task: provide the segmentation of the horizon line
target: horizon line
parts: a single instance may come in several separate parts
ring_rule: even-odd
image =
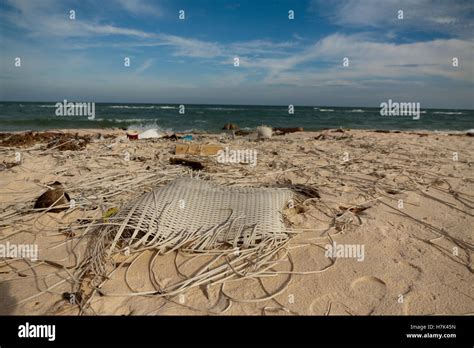
[[[379,108],[382,106],[367,106],[369,105],[361,106],[348,106],[326,105],[309,105],[299,104],[301,105],[294,104],[241,104],[219,103],[177,103],[169,102],[171,103],[157,102],[105,102],[99,101],[101,102],[93,102],[97,104],[116,104],[129,105],[133,104],[144,105],[185,105],[222,106],[233,106],[276,107],[288,107],[289,105],[293,105],[295,108],[300,107],[319,107],[346,108]],[[64,99],[60,101],[38,100],[21,101],[15,100],[0,100],[0,103],[56,103],[64,101]],[[426,107],[422,109],[435,110],[461,110],[474,111],[474,108],[445,108],[447,107],[440,108]],[[72,101],[70,102],[91,102],[93,101]],[[407,103],[406,101],[402,101],[399,103]],[[385,100],[382,102],[386,102]]]

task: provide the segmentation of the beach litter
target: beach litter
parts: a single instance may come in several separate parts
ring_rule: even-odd
[[[225,130],[238,130],[239,128],[236,124],[232,123],[228,123],[224,125],[222,129]]]
[[[119,212],[119,209],[115,207],[111,207],[113,208],[109,208],[108,210],[103,213],[102,218],[103,218],[106,223],[107,221],[107,219],[115,215]]]
[[[265,126],[258,126],[257,129],[258,139],[269,139],[272,137],[273,131],[271,127]]]
[[[206,166],[201,162],[197,160],[174,157],[171,157],[169,161],[171,163],[169,164],[177,165],[181,165],[189,167],[193,170],[203,170]]]
[[[29,132],[25,133],[4,133],[0,134],[0,146],[6,147],[23,146],[21,147],[31,146],[40,143],[47,143],[46,148],[49,150],[55,149],[56,150],[64,151],[68,150],[75,151],[83,150],[91,141],[92,136],[86,135],[80,135],[77,133],[47,132]]]
[[[147,129],[146,131],[140,132],[136,130],[128,130],[126,133],[127,137],[131,140],[152,139],[156,139],[165,137],[166,134],[159,132],[158,129]]]
[[[116,267],[114,258],[124,254],[131,257],[136,257],[146,250],[154,250],[156,254],[149,266],[150,271],[158,256],[173,252],[180,252],[198,257],[205,255],[212,256],[212,260],[190,277],[165,285],[159,283],[151,271],[150,278],[155,290],[143,292],[130,292],[128,296],[151,295],[161,297],[168,297],[205,284],[219,284],[235,278],[253,278],[263,274],[272,274],[271,268],[288,255],[287,245],[293,234],[286,226],[283,217],[283,210],[294,200],[298,202],[309,194],[312,198],[317,191],[310,190],[302,185],[295,185],[294,189],[288,188],[261,188],[220,186],[212,182],[191,178],[178,178],[164,186],[157,187],[133,200],[117,213],[101,223],[95,223],[84,236],[88,241],[84,260],[76,270],[74,278],[78,280],[76,292],[81,292],[85,281],[89,282],[91,288],[102,296],[125,296],[101,289]],[[279,294],[282,290],[258,300],[266,300]]]
[[[163,137],[163,134],[157,131],[159,130],[156,129],[149,129],[139,134],[138,135],[138,139],[146,139],[159,138]]]
[[[4,162],[0,163],[0,171],[1,171],[12,168],[19,165],[21,163],[19,162],[12,162],[2,161]]]
[[[131,140],[138,140],[138,135],[139,135],[137,131],[128,131],[126,134],[128,139]]]
[[[231,139],[235,139],[236,133],[239,129],[239,127],[235,124],[232,123],[228,123],[224,125],[223,130],[227,130],[229,135],[230,135]]]
[[[57,182],[50,185],[52,188],[40,195],[36,201],[34,207],[36,209],[41,209],[51,212],[55,213],[63,211],[69,209],[69,203],[71,200],[69,195],[64,189],[61,183]]]

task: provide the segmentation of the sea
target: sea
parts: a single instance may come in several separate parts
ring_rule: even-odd
[[[417,120],[410,116],[381,116],[380,108],[366,107],[299,106],[294,106],[294,113],[290,114],[287,106],[216,105],[184,105],[184,111],[178,104],[145,104],[95,103],[95,119],[90,119],[86,116],[56,116],[55,102],[0,102],[0,131],[6,132],[13,131],[88,128],[98,129],[102,128],[145,129],[155,128],[163,131],[176,132],[194,132],[215,133],[220,132],[226,123],[234,123],[242,129],[251,129],[261,125],[276,127],[302,127],[306,130],[319,130],[331,128],[394,130],[420,130],[465,132],[474,130],[474,110],[450,109],[421,109],[420,116]]]

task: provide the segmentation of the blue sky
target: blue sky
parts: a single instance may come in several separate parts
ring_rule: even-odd
[[[377,106],[388,99],[420,102],[423,107],[448,108],[474,108],[474,74],[473,1],[395,0],[286,1],[280,0],[187,0],[106,0],[102,1],[78,0],[7,0],[0,3],[0,100],[58,101],[64,99],[80,101],[111,102],[243,104],[363,106]],[[459,67],[452,67],[452,57],[459,58]],[[21,57],[21,67],[14,67],[15,57]],[[185,10],[185,21],[178,18],[179,10]],[[288,19],[288,10],[294,10],[295,20]],[[124,67],[125,56],[130,58],[131,67]],[[70,9],[75,11],[76,20],[69,19]],[[349,67],[343,67],[343,57],[349,58]],[[234,67],[234,57],[239,57],[240,67]],[[403,11],[403,20],[397,18],[399,9]]]

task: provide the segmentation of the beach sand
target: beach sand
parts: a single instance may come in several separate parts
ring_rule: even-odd
[[[218,163],[215,156],[193,156],[206,166],[200,173],[180,164],[169,164],[178,142],[167,139],[128,140],[122,130],[68,130],[70,143],[79,145],[71,149],[35,139],[25,143],[1,143],[0,151],[0,225],[0,244],[38,244],[38,262],[3,258],[0,264],[0,314],[22,314],[73,315],[80,313],[78,307],[72,304],[67,294],[72,288],[64,279],[81,256],[82,246],[72,251],[65,242],[71,236],[69,227],[85,219],[98,218],[109,208],[118,207],[142,194],[179,176],[196,176],[226,185],[261,186],[304,184],[317,188],[320,198],[296,208],[289,208],[285,213],[291,228],[303,231],[291,240],[291,255],[295,270],[301,273],[322,270],[317,273],[272,276],[259,279],[235,280],[225,284],[224,296],[221,285],[195,288],[171,299],[140,296],[95,296],[89,314],[136,315],[192,315],[221,313],[229,315],[417,315],[474,313],[473,249],[474,245],[474,138],[461,134],[418,132],[382,132],[355,130],[328,130],[317,132],[297,132],[259,141],[253,136],[238,136],[233,140],[226,134],[195,134],[192,143],[221,145],[225,148],[257,151],[256,166],[240,163]],[[145,253],[128,268],[120,267],[104,287],[107,292],[126,293],[152,290],[147,274],[148,266],[154,252]],[[35,200],[55,181],[60,182],[76,204],[75,209],[56,213],[32,211]],[[168,283],[180,278],[175,269],[175,255],[171,253],[157,258],[154,271],[161,283]],[[324,249],[332,241],[339,245],[363,246],[363,257],[337,257],[333,266]],[[272,300],[252,301],[284,287]],[[290,270],[290,262],[286,259],[281,261],[280,270]],[[183,265],[183,271],[192,272],[198,264]],[[16,163],[16,153],[20,153],[21,163]]]

